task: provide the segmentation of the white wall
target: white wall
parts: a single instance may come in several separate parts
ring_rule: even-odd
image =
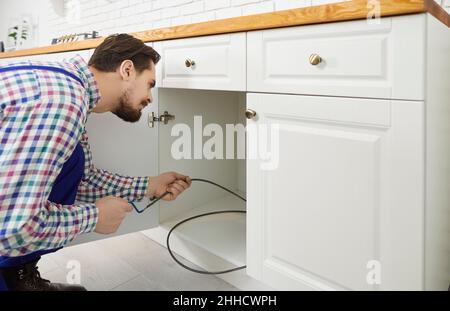
[[[27,13],[34,13],[39,20],[39,26],[38,37],[34,45],[43,46],[50,44],[52,38],[67,34],[85,32],[96,30],[103,36],[113,33],[139,31],[183,24],[268,12],[300,7],[344,1],[342,0],[0,0],[0,40],[5,41],[9,21],[12,17]],[[81,8],[79,22],[69,23],[68,18],[57,14],[54,9],[54,4],[67,7],[78,2]],[[450,0],[442,0],[442,3],[450,4]]]
[[[38,23],[41,15],[45,12],[41,10],[42,3],[47,3],[47,0],[43,1],[23,0],[16,1],[10,0],[0,0],[0,41],[4,41],[6,44],[7,35],[7,31],[13,20],[19,17],[23,14],[34,14],[35,21],[33,22]],[[48,32],[48,30],[44,28],[49,24],[47,23],[43,23],[43,30]],[[39,38],[37,38],[36,43],[39,43]],[[38,12],[38,14],[35,13]]]

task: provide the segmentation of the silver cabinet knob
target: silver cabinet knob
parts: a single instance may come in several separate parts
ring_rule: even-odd
[[[251,109],[247,109],[245,112],[246,117],[247,119],[251,119],[255,118],[257,114],[256,111],[255,111]]]
[[[186,67],[190,68],[191,67],[195,66],[195,61],[190,59],[186,59],[185,63]]]

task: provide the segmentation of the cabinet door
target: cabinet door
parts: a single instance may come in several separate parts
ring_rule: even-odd
[[[424,102],[263,94],[247,94],[247,108],[256,111],[256,117],[248,121],[247,126],[259,126],[258,135],[249,133],[247,144],[247,213],[247,271],[249,275],[277,289],[294,290],[309,289],[332,290],[419,290],[423,288],[423,269],[424,155]],[[251,150],[270,150],[270,157],[252,155]],[[273,129],[273,134],[266,128]]]
[[[99,168],[123,175],[130,176],[155,176],[159,174],[158,169],[158,126],[151,128],[147,125],[148,116],[152,111],[158,116],[158,100],[157,91],[153,89],[153,103],[148,106],[143,110],[141,119],[135,123],[129,123],[122,120],[110,112],[106,113],[91,113],[86,124],[86,129],[89,136],[89,140],[93,157],[94,165]],[[109,237],[138,231],[151,228],[157,226],[159,222],[159,203],[157,203],[140,215],[134,211],[127,216],[117,232],[112,235],[101,235],[96,233],[92,233],[81,235],[74,240],[72,244],[77,244]],[[138,208],[144,208],[149,199],[144,199],[143,201],[136,204]],[[89,56],[92,55],[92,50],[86,51]]]

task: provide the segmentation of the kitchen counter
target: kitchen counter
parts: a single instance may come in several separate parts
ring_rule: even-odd
[[[132,33],[132,35],[146,42],[220,34],[277,28],[302,25],[352,20],[365,19],[371,10],[367,6],[368,0],[354,0],[343,2],[274,12],[254,15],[231,18],[205,22],[182,25]],[[380,2],[381,17],[411,14],[428,13],[450,28],[450,15],[433,0],[391,0]],[[54,53],[95,48],[102,42],[104,38],[98,38],[81,41],[1,53],[0,58],[7,58],[31,55]]]

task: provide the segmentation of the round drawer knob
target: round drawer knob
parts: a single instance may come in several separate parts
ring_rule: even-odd
[[[186,59],[185,63],[186,67],[190,68],[191,67],[195,66],[195,61],[190,59]]]
[[[310,58],[309,59],[310,64],[315,66],[316,65],[317,65],[322,62],[322,58],[317,54],[311,54]]]
[[[245,112],[246,117],[247,119],[251,119],[255,118],[257,114],[256,111],[255,111],[251,109],[247,109]]]

